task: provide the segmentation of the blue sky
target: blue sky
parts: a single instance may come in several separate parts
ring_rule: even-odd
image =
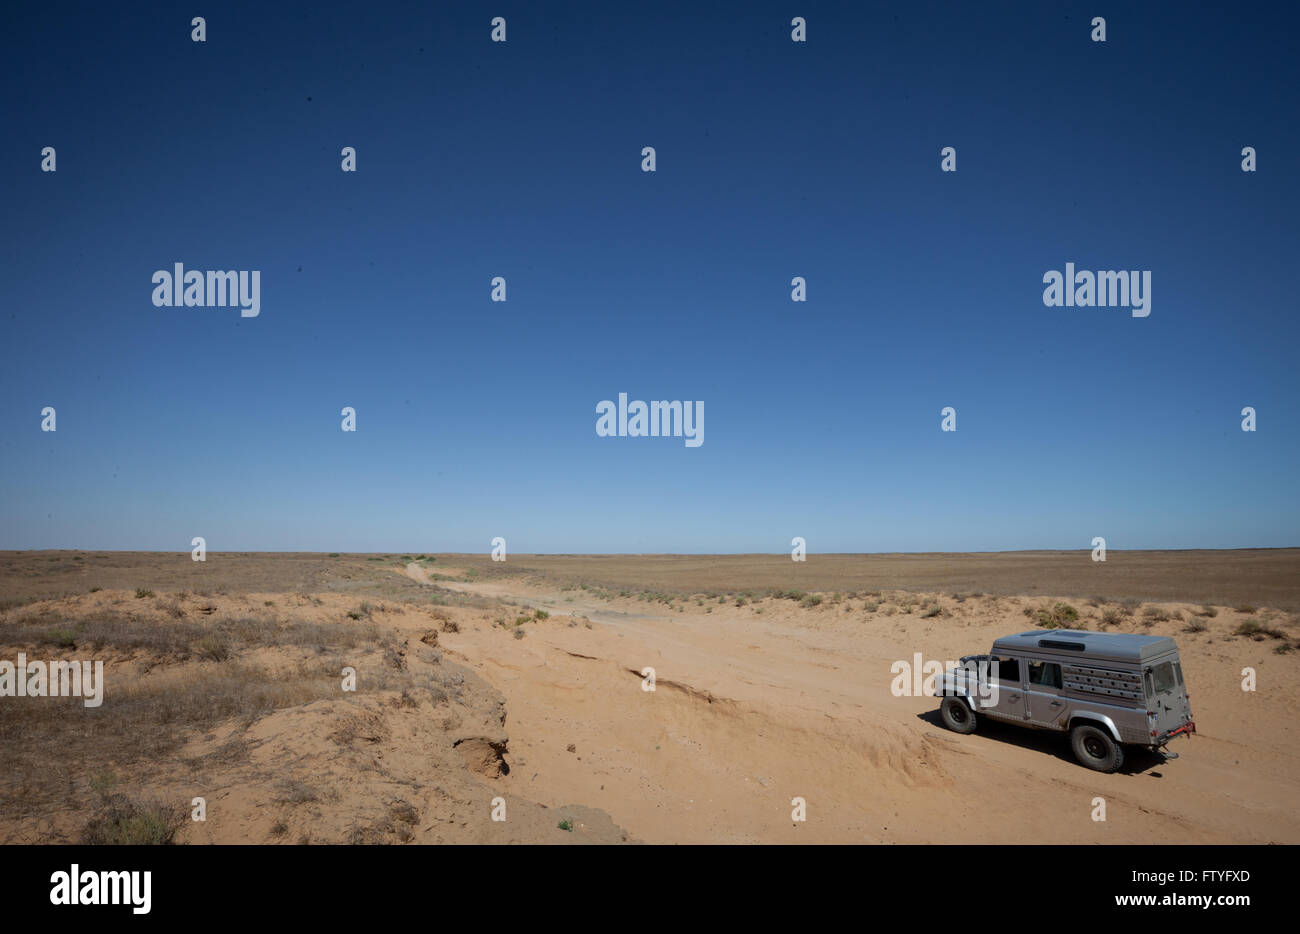
[[[1293,5],[1243,5],[1228,16],[1198,4],[796,3],[692,4],[164,4],[153,10],[53,4],[11,15],[4,34],[0,329],[0,548],[187,549],[197,534],[214,550],[486,551],[499,534],[514,552],[784,552],[801,535],[811,552],[1086,548],[1098,534],[1113,548],[1300,546],[1297,344],[1299,13]],[[243,320],[236,309],[153,307],[151,275],[178,262],[190,269],[261,270],[261,315]],[[1044,307],[1042,275],[1069,262],[1083,268],[1152,270],[1152,310]],[[622,392],[634,399],[704,400],[706,440],[596,437],[596,403]],[[492,16],[507,17],[507,43],[488,41]],[[808,43],[790,42],[792,16],[808,18]],[[207,16],[207,43],[189,41],[193,15]],[[1107,42],[1089,41],[1092,16],[1107,16]],[[807,278],[809,301],[790,302],[791,277]],[[1257,148],[1259,172],[1240,171],[1242,146]],[[341,147],[356,146],[358,172],[340,171]],[[957,148],[957,173],[939,171],[942,147]],[[56,147],[57,173],[40,172],[42,147]],[[957,409],[958,431],[940,432],[940,409]],[[340,431],[342,406],[356,407],[358,431]],[[508,280],[508,302],[488,300],[496,275]],[[640,171],[642,146],[656,147],[657,172]],[[1257,408],[1258,431],[1239,430],[1244,405]],[[39,430],[45,405],[57,408],[57,433]]]

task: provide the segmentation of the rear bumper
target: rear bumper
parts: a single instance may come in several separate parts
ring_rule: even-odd
[[[1196,732],[1196,727],[1194,721],[1189,721],[1188,723],[1174,730],[1162,733],[1153,740],[1151,746],[1162,746],[1174,738],[1183,735],[1190,735]]]

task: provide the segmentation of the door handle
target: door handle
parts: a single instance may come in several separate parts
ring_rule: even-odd
[[[1018,701],[1021,696],[1019,693],[1014,693],[1010,695],[1009,700],[1013,701]]]
[[[1050,705],[1054,707],[1058,707],[1062,706],[1060,701],[1052,701]]]

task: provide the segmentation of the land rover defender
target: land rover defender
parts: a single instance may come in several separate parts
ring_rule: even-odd
[[[945,726],[958,733],[974,733],[981,717],[1040,730],[1068,732],[1073,753],[1082,765],[1103,772],[1115,772],[1123,766],[1125,745],[1144,747],[1170,760],[1178,756],[1164,748],[1172,738],[1195,732],[1176,642],[1168,637],[1067,630],[1035,630],[996,639],[989,654],[963,657],[961,665],[936,680],[935,695],[942,698],[940,714]]]

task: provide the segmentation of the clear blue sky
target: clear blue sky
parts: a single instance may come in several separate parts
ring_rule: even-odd
[[[0,548],[187,549],[196,534],[220,550],[484,550],[500,534],[513,552],[778,552],[803,535],[811,552],[1085,548],[1099,534],[1115,549],[1300,545],[1297,301],[1300,10],[1293,4],[1239,4],[1230,14],[1189,3],[759,3],[474,3],[27,5],[4,29],[0,331]],[[1042,275],[1070,261],[1085,269],[1151,269],[1153,311],[1044,307]],[[151,275],[180,261],[189,269],[260,269],[262,311],[153,307]],[[618,396],[705,401],[705,440],[596,437],[596,403]],[[507,17],[508,42],[489,42],[491,16]],[[793,15],[808,18],[808,43],[789,41]],[[207,16],[207,43],[190,42],[191,16]],[[791,277],[807,277],[809,302],[790,302]],[[1091,16],[1107,16],[1107,42],[1089,41]],[[359,172],[340,171],[340,148],[357,148]],[[940,408],[957,408],[958,432],[940,432]],[[957,148],[958,172],[939,172],[943,146]],[[657,148],[658,172],[640,172],[642,146]],[[508,302],[488,301],[495,275],[508,279]],[[357,408],[358,432],[340,431],[342,406]],[[1245,145],[1257,148],[1259,172],[1239,171]],[[1244,405],[1258,409],[1258,432],[1239,430]],[[42,147],[57,148],[57,173],[40,172]],[[45,405],[57,408],[57,433],[39,430]]]

